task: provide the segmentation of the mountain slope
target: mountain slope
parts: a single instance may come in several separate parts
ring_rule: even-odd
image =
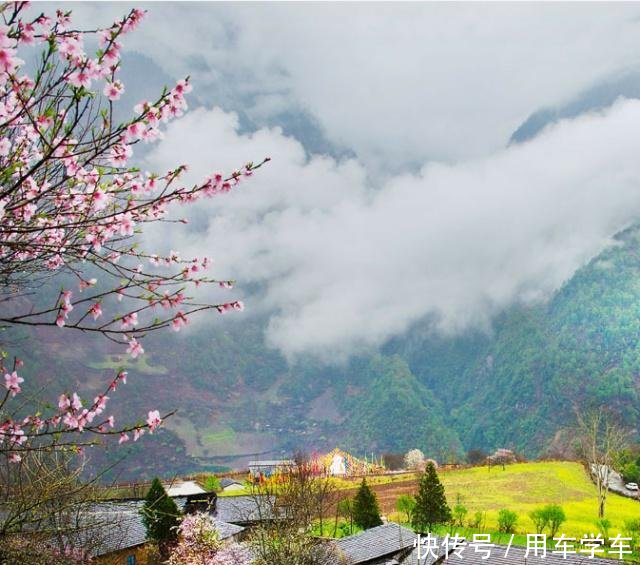
[[[78,390],[86,397],[94,395],[118,367],[129,370],[129,383],[112,396],[116,418],[120,423],[145,414],[148,409],[179,410],[163,431],[130,448],[91,452],[93,463],[98,467],[128,454],[120,478],[162,475],[212,468],[219,465],[241,466],[255,456],[278,457],[299,449],[322,451],[340,445],[360,455],[374,451],[405,451],[416,446],[440,460],[473,448],[513,447],[533,457],[548,448],[557,431],[572,426],[575,410],[591,403],[608,405],[618,412],[628,427],[637,429],[640,418],[638,396],[640,385],[640,229],[634,228],[617,235],[616,244],[579,270],[547,304],[512,308],[496,319],[491,335],[474,332],[448,339],[431,333],[427,321],[386,345],[381,351],[358,357],[339,367],[308,359],[289,366],[280,354],[264,345],[265,320],[257,317],[232,317],[194,324],[187,332],[150,334],[145,346],[147,355],[134,361],[121,354],[121,348],[80,334],[70,341],[68,333],[54,329],[24,330],[16,346],[25,359],[25,389],[35,395],[42,386],[52,402],[61,389]]]

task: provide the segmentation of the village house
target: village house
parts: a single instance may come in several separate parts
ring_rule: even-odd
[[[242,491],[246,488],[242,483],[231,478],[221,478],[220,483],[221,491],[226,493],[229,492],[235,492]]]
[[[273,476],[290,472],[295,466],[295,462],[287,459],[288,460],[260,460],[250,461],[248,465],[250,474],[253,479],[256,480],[269,478]]]

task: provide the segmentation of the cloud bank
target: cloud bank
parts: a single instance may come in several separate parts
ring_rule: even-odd
[[[376,177],[418,167],[428,160],[452,162],[490,155],[505,145],[513,132],[536,108],[559,105],[599,80],[640,65],[640,5],[630,3],[217,3],[148,3],[149,16],[138,32],[125,40],[125,49],[141,51],[175,79],[191,73],[197,93],[208,105],[236,111],[260,125],[283,124],[283,114],[310,114],[331,144],[354,153]],[[89,25],[114,18],[128,8],[120,3],[69,5]]]
[[[239,135],[237,117],[218,109],[197,109],[171,125],[163,142],[149,155],[149,165],[159,171],[179,162],[190,162],[194,178],[210,173],[213,167],[227,170],[269,154],[274,160],[233,193],[201,203],[193,210],[190,230],[180,229],[161,235],[185,253],[212,255],[217,261],[217,275],[257,284],[263,291],[249,300],[249,307],[270,312],[268,341],[289,356],[310,353],[332,358],[345,356],[363,347],[376,346],[409,328],[412,323],[428,317],[441,332],[454,333],[473,327],[486,327],[495,314],[510,304],[544,300],[588,260],[612,242],[610,237],[636,219],[640,212],[639,101],[621,99],[609,109],[552,125],[531,141],[494,152],[488,156],[449,164],[429,163],[416,173],[393,176],[374,188],[361,161],[307,155],[302,145],[276,128],[259,130],[249,135]]]

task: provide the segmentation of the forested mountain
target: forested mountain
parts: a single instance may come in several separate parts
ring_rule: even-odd
[[[634,227],[616,236],[615,244],[576,273],[546,304],[513,308],[496,319],[491,334],[476,332],[448,339],[431,332],[425,322],[378,350],[337,366],[310,359],[291,365],[276,351],[264,345],[266,320],[248,316],[201,322],[183,333],[163,332],[148,337],[145,356],[134,361],[120,355],[118,346],[95,342],[83,335],[72,341],[51,329],[25,332],[18,344],[28,362],[24,372],[30,389],[60,381],[90,396],[118,366],[130,372],[127,387],[113,394],[117,418],[128,419],[153,407],[179,410],[163,430],[126,449],[111,447],[106,457],[110,462],[128,453],[120,478],[127,478],[239,465],[256,456],[279,456],[297,449],[324,450],[339,445],[362,455],[418,447],[437,459],[460,457],[470,448],[512,447],[532,457],[552,448],[558,431],[573,425],[574,411],[592,403],[605,404],[617,410],[630,428],[638,427],[638,392],[640,385],[640,229]],[[104,453],[97,449],[90,451],[94,465],[104,466]],[[50,387],[52,394],[60,390],[57,384]]]

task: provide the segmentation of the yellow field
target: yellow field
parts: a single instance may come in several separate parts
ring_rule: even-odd
[[[531,462],[506,466],[504,471],[499,467],[479,467],[458,470],[440,471],[439,476],[444,485],[449,504],[452,508],[460,494],[461,502],[469,511],[467,521],[477,511],[486,511],[486,530],[497,530],[497,513],[503,507],[518,513],[519,517],[517,527],[518,533],[536,533],[533,524],[527,514],[537,507],[550,503],[561,504],[568,519],[560,529],[567,535],[576,536],[596,532],[597,508],[596,489],[581,464],[571,462]],[[640,501],[608,493],[605,517],[611,522],[610,535],[624,531],[624,521],[633,518],[640,518]]]

